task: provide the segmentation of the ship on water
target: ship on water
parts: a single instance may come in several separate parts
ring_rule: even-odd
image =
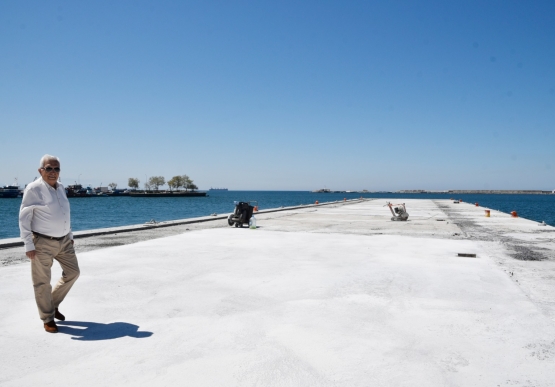
[[[22,191],[19,187],[18,181],[16,177],[14,184],[12,185],[6,185],[2,187],[0,187],[0,198],[16,198],[20,196],[22,196]]]
[[[68,185],[66,188],[66,194],[68,198],[79,197],[89,197],[93,196],[89,187],[85,188],[80,184],[75,184],[73,185]]]
[[[17,198],[20,194],[20,190],[18,186],[14,185],[5,185],[7,186],[0,187],[0,198]]]
[[[208,190],[211,191],[228,191],[228,188],[212,188],[212,187]]]

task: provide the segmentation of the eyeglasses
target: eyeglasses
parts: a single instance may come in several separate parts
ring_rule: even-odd
[[[58,173],[62,170],[58,167],[53,167],[55,168],[49,167],[42,167],[44,168],[40,168],[46,171],[48,173],[53,172],[53,171],[57,173]]]

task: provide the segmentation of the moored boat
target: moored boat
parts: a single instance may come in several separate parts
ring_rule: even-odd
[[[7,185],[3,187],[0,187],[0,198],[17,198],[20,194],[20,190],[18,186],[12,185]]]
[[[66,188],[66,193],[68,198],[79,197],[91,197],[94,195],[91,195],[91,190],[83,187],[83,186],[79,184],[75,184],[73,185],[68,185]]]

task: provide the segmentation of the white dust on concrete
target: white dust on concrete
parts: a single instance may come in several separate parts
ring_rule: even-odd
[[[57,335],[44,333],[34,303],[28,263],[1,268],[0,306],[7,312],[0,316],[0,347],[2,351],[1,386],[66,385],[321,386],[442,386],[551,385],[555,377],[555,329],[553,322],[491,256],[485,242],[447,236],[457,227],[434,219],[445,214],[426,201],[406,201],[415,218],[407,223],[393,223],[378,201],[259,220],[260,230],[227,228],[207,229],[79,254],[82,276],[60,309],[68,316]],[[475,253],[477,258],[457,258],[458,252]],[[365,232],[365,225],[376,230]]]

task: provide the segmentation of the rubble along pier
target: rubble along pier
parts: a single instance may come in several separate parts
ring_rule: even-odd
[[[60,308],[67,318],[56,335],[45,334],[35,308],[28,261],[1,267],[0,307],[9,312],[0,316],[2,359],[1,386],[59,385],[60,374],[67,385],[161,385],[184,384],[196,386],[369,386],[440,386],[553,385],[555,370],[555,228],[492,210],[489,218],[484,217],[484,208],[448,200],[391,199],[393,203],[404,202],[410,215],[407,222],[391,222],[385,198],[323,206],[313,206],[257,215],[258,230],[231,228],[221,219],[185,226],[166,227],[155,239],[141,240],[140,236],[119,246],[105,247],[108,240],[117,241],[120,235],[101,235],[76,241],[82,275]],[[90,247],[79,252],[79,244],[87,241]],[[105,243],[94,249],[95,238]]]

